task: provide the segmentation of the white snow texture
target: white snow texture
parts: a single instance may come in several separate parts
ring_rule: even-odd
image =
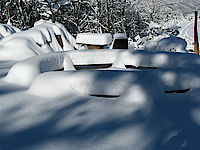
[[[163,38],[158,37],[155,43],[151,43],[154,51],[117,49],[85,50],[73,50],[77,47],[75,39],[71,36],[61,24],[57,23],[53,24],[48,22],[40,21],[35,24],[35,27],[26,31],[19,32],[10,26],[0,25],[0,59],[0,150],[196,150],[200,149],[200,65],[200,56],[193,54],[179,52],[185,52],[186,43],[182,38],[169,37]],[[86,66],[108,65],[108,68],[88,70],[77,70],[77,66]],[[110,43],[110,36],[106,36],[99,35],[101,42]],[[60,35],[63,43],[63,48],[56,39],[56,35]],[[125,35],[118,34],[116,36],[125,38]],[[90,38],[81,39],[80,40],[86,41]],[[96,42],[100,42],[91,36],[91,37]],[[175,52],[165,52],[170,50]],[[154,47],[158,45],[158,49]]]

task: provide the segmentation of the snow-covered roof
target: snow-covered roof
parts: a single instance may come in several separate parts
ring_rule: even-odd
[[[112,42],[112,35],[109,33],[79,33],[76,38],[76,43],[81,44],[97,45],[110,45]]]

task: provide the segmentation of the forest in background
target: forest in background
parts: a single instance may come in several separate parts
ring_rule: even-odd
[[[0,22],[5,24],[9,22],[13,25],[23,30],[33,27],[35,22],[41,19],[57,21],[63,24],[71,34],[75,36],[79,33],[84,32],[90,32],[101,33],[108,32],[113,34],[119,32],[126,33],[129,38],[134,39],[136,35],[145,36],[149,31],[150,23],[152,22],[161,25],[171,20],[176,19],[180,19],[184,18],[185,12],[190,12],[195,8],[195,4],[199,2],[194,0],[189,3],[194,5],[188,6],[183,1],[179,2],[171,0],[104,0],[40,0],[0,0]]]

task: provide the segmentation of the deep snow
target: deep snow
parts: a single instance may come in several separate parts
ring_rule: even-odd
[[[200,129],[200,101],[199,97],[200,83],[199,70],[200,60],[200,56],[192,54],[160,52],[152,52],[124,50],[88,50],[84,51],[73,51],[45,54],[38,56],[16,63],[9,72],[7,76],[4,80],[0,80],[0,123],[1,127],[0,134],[0,145],[2,150],[39,150],[47,150],[51,149],[56,150],[86,150],[90,149],[97,150],[122,150],[120,149],[130,150],[134,149],[141,150],[170,150],[174,149],[189,150],[195,150],[199,149]],[[76,70],[72,65],[95,64],[100,63],[112,63],[113,67],[102,70]],[[158,69],[152,70],[125,69],[127,65],[148,67],[150,68],[155,67]],[[176,93],[177,90],[184,90],[189,88],[189,92],[183,93]],[[63,67],[65,71],[53,71]]]
[[[175,52],[160,52],[125,50],[88,50],[78,51],[72,50],[70,46],[76,47],[75,41],[60,24],[53,24],[41,21],[36,23],[34,28],[25,32],[21,32],[6,36],[0,42],[0,150],[90,150],[179,150],[196,150],[200,149],[200,76],[200,56],[192,54]],[[97,70],[76,70],[74,65],[87,65],[90,64],[111,64],[111,67]],[[63,50],[56,40],[55,34],[61,34],[66,39]],[[180,49],[185,48],[183,41],[182,44],[173,46]],[[165,40],[164,45],[169,45]],[[70,42],[69,49],[66,48]]]

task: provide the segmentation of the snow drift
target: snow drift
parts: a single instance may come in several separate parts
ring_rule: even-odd
[[[184,39],[183,39],[179,37],[169,36],[171,37],[161,39],[158,43],[156,49],[161,51],[165,51],[180,52],[188,52],[186,51],[187,43]]]
[[[87,50],[85,51],[73,51],[45,54],[38,56],[33,57],[15,64],[10,70],[7,76],[3,80],[3,81],[21,86],[27,87],[31,86],[30,90],[31,89],[37,89],[35,93],[41,93],[38,91],[42,91],[56,88],[61,89],[67,83],[69,87],[73,87],[74,83],[71,81],[78,81],[78,79],[73,80],[69,77],[68,73],[59,73],[61,72],[54,73],[55,77],[51,76],[57,80],[53,83],[60,83],[48,88],[41,88],[44,86],[48,86],[51,80],[53,82],[54,79],[48,79],[48,75],[42,74],[41,73],[53,71],[58,70],[62,68],[67,72],[72,71],[70,74],[79,74],[79,73],[72,73],[76,70],[74,66],[75,65],[106,64],[112,64],[112,67],[106,70],[116,70],[137,71],[134,69],[141,68],[150,68],[157,69],[146,74],[146,78],[150,78],[148,79],[151,80],[152,76],[157,79],[163,90],[164,91],[169,91],[190,89],[199,88],[198,84],[200,84],[199,72],[200,64],[200,59],[198,55],[191,54],[177,53],[161,52],[157,52],[122,50]],[[93,85],[93,80],[92,76],[91,78],[86,78],[83,82],[87,80]],[[120,95],[121,92],[113,93],[111,91],[110,95]],[[49,94],[49,92],[43,92],[47,97]],[[82,81],[76,85],[83,85]],[[109,86],[106,83],[109,83],[109,81],[105,82],[105,86]],[[80,79],[84,78],[80,73]],[[85,86],[90,85],[89,83],[86,84],[84,83]],[[101,72],[102,76],[104,76],[104,72]],[[114,76],[115,72],[112,73],[111,76]],[[67,90],[67,88],[63,88],[63,90]],[[92,91],[85,93],[93,93]],[[132,70],[127,68],[134,68]],[[42,82],[45,85],[41,85]],[[136,74],[140,72],[135,72]],[[94,87],[90,89],[95,89]],[[112,87],[111,89],[116,89]],[[105,93],[101,95],[106,95]],[[81,89],[83,89],[84,85]],[[103,91],[99,91],[100,93]]]

